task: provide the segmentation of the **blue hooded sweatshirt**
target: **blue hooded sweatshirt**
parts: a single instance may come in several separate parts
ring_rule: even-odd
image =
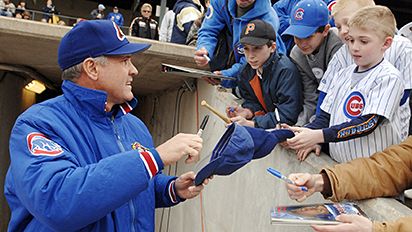
[[[246,59],[244,56],[243,47],[240,43],[240,35],[243,28],[249,21],[256,19],[260,19],[271,23],[276,32],[279,27],[279,19],[269,0],[256,0],[252,8],[240,17],[236,17],[237,7],[236,0],[217,0],[211,2],[201,28],[199,31],[197,49],[204,47],[209,52],[209,57],[213,58],[217,42],[217,38],[220,32],[226,26],[232,31],[233,39],[232,48],[234,52],[236,62],[230,69],[222,70],[222,75],[232,77],[237,77],[242,67],[246,63]],[[286,54],[286,48],[279,35],[278,32],[276,36],[277,51],[282,54]],[[222,81],[221,85],[227,88],[232,88],[236,86],[236,82],[227,80]]]

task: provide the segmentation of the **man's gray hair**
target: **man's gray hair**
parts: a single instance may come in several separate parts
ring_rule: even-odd
[[[62,80],[69,80],[74,81],[78,78],[79,78],[83,70],[83,62],[80,63],[64,70],[63,71],[61,76],[62,78]],[[98,56],[100,57],[93,58],[94,61],[101,64],[102,65],[106,65],[108,60],[107,61],[107,57],[103,56]]]

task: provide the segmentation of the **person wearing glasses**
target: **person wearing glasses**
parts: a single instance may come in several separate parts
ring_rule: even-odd
[[[144,3],[146,4],[143,4],[140,11],[141,15],[133,19],[129,30],[129,35],[138,37],[151,39],[158,40],[159,36],[159,29],[157,20],[151,19],[152,11],[152,6],[148,3]]]

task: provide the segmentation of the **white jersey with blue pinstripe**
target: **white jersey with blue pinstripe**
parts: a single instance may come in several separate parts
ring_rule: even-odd
[[[363,115],[376,114],[385,118],[371,134],[347,141],[335,143],[330,143],[330,153],[332,158],[339,162],[346,162],[359,157],[368,157],[374,153],[380,151],[393,144],[398,144],[407,137],[409,121],[401,121],[399,103],[404,91],[404,86],[400,73],[394,66],[384,59],[379,65],[363,73],[355,73],[356,63],[338,72],[333,81],[321,107],[322,110],[330,114],[330,122],[329,126],[337,125],[346,122]],[[377,123],[372,121],[357,126],[342,129],[341,133],[343,136],[363,131]]]

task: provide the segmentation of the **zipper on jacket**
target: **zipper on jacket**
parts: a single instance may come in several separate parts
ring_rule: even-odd
[[[114,136],[115,134],[117,145],[121,152],[125,152],[126,151],[121,141],[121,138],[118,132],[118,130],[117,126],[114,121],[115,118],[114,115],[113,115],[110,120],[113,126]],[[131,231],[134,232],[135,232],[134,221],[135,223],[135,209],[133,201],[133,197],[129,202],[129,207],[131,215]]]

